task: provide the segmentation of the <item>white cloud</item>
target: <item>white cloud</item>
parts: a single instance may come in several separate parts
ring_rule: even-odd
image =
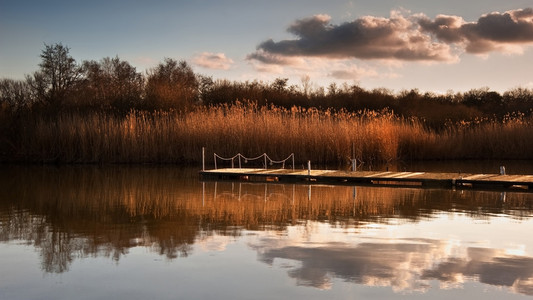
[[[201,67],[212,69],[227,70],[233,65],[234,61],[226,56],[224,53],[217,53],[203,52],[193,57],[193,63]]]

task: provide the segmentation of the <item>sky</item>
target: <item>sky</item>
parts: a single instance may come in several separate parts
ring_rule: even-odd
[[[307,76],[313,87],[327,87],[330,83],[356,85],[366,89],[385,88],[395,92],[413,89],[434,93],[459,92],[485,87],[501,92],[519,87],[533,89],[533,0],[355,0],[351,1],[285,0],[256,1],[252,0],[158,0],[150,1],[120,0],[66,1],[0,0],[0,78],[22,79],[37,70],[44,45],[60,43],[70,48],[70,54],[79,62],[117,56],[127,61],[143,73],[167,58],[187,61],[196,73],[219,79],[271,82],[276,78],[289,78],[289,85],[301,86]]]

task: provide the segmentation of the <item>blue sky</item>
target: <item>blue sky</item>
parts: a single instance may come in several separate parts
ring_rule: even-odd
[[[21,79],[37,70],[44,44],[62,43],[70,47],[72,56],[79,62],[117,56],[128,61],[143,73],[167,57],[189,61],[196,73],[212,76],[217,79],[270,81],[278,77],[289,78],[289,84],[300,85],[302,77],[309,76],[314,86],[327,86],[330,82],[356,84],[368,89],[383,87],[397,92],[406,89],[418,88],[422,91],[445,92],[449,90],[462,91],[485,86],[500,92],[517,87],[533,88],[533,0],[446,0],[390,0],[318,1],[314,0],[268,1],[239,0],[155,1],[66,1],[60,0],[48,1],[0,0],[0,78]]]

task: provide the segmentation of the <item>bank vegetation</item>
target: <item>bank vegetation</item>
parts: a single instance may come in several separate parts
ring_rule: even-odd
[[[464,93],[430,94],[413,90],[394,93],[385,89],[366,90],[356,85],[330,85],[326,88],[312,86],[307,78],[302,79],[301,86],[289,85],[287,78],[279,78],[271,82],[233,82],[196,74],[186,62],[166,59],[145,74],[138,73],[133,66],[117,57],[78,63],[69,55],[69,49],[61,44],[45,45],[39,70],[22,80],[0,79],[0,159],[6,162],[70,163],[200,163],[201,148],[205,146],[209,154],[215,152],[223,156],[231,156],[239,152],[246,156],[255,156],[265,152],[275,159],[281,159],[294,152],[299,164],[308,160],[321,164],[345,164],[354,156],[360,161],[368,164],[405,160],[488,159],[533,159],[533,90],[518,87],[502,94],[486,88],[474,89]]]

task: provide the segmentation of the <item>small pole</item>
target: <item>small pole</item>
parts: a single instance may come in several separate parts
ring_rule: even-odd
[[[311,174],[311,162],[312,161],[308,160],[308,165],[307,163],[308,167],[308,176],[312,175]]]
[[[217,166],[216,153],[214,153],[214,163],[215,171],[217,168]]]
[[[202,171],[205,171],[205,147],[202,147]]]
[[[267,156],[265,152],[264,154],[264,161],[265,169],[267,169]]]
[[[293,172],[295,169],[295,162],[294,153],[292,153],[292,166]]]
[[[356,159],[354,159],[356,158],[352,159],[352,172],[355,172],[356,170]]]

